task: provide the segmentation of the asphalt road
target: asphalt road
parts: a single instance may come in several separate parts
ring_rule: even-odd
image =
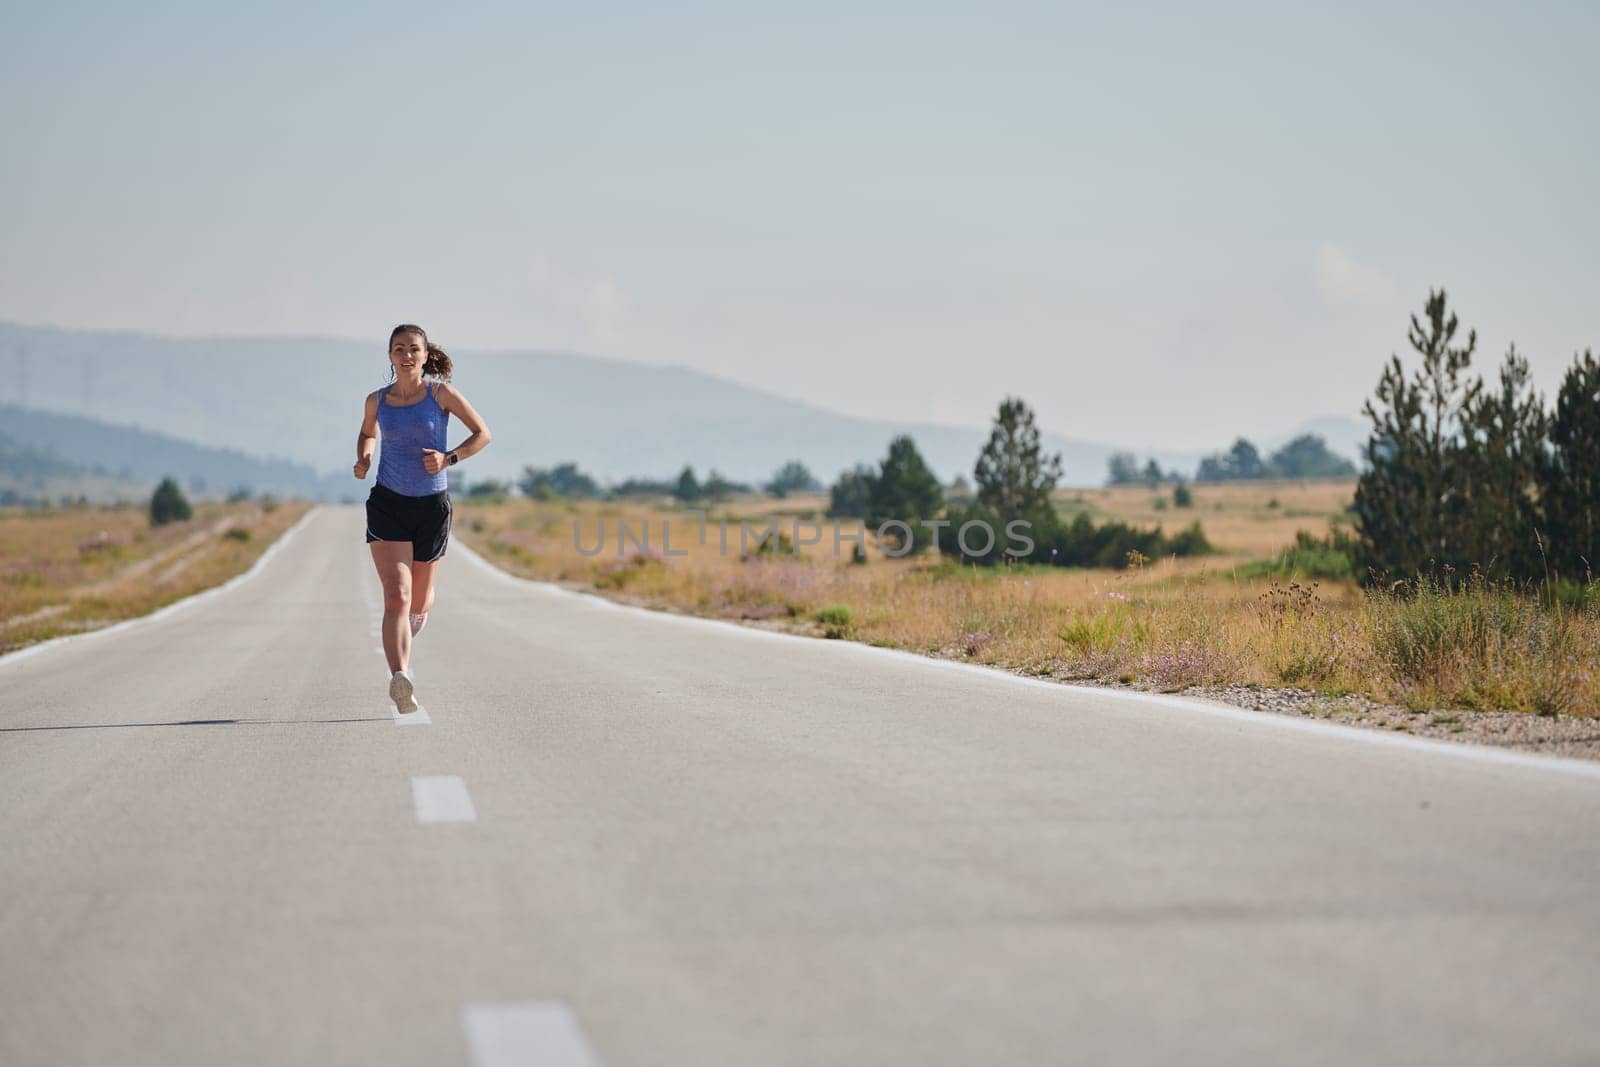
[[[1033,1064],[1037,1063],[1526,1064],[1600,1062],[1600,781],[1591,765],[1486,757],[1254,715],[1124,699],[867,649],[625,609],[492,573],[454,543],[413,666],[427,721],[396,722],[373,629],[377,590],[358,507],[318,509],[258,570],[230,587],[141,624],[0,660],[0,1064]]]

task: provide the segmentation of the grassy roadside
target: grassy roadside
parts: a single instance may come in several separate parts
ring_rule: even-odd
[[[68,507],[45,510],[0,509],[0,654],[57,636],[90,630],[148,613],[174,601],[219,584],[248,569],[272,543],[310,508],[309,502],[200,503],[189,520],[151,527],[145,507]]]
[[[827,523],[820,544],[794,553],[740,553],[738,520],[820,518],[822,499],[734,501],[713,509],[704,546],[697,521],[664,504],[513,500],[497,504],[463,504],[455,529],[473,548],[512,573],[574,584],[634,603],[956,658],[1049,678],[1129,685],[1160,691],[1284,689],[1370,709],[1379,705],[1434,718],[1455,709],[1592,717],[1600,707],[1600,620],[1593,607],[1548,606],[1509,590],[1478,586],[1454,595],[1432,588],[1368,594],[1348,580],[1320,580],[1273,572],[1273,560],[1300,529],[1320,534],[1348,500],[1349,483],[1324,485],[1200,487],[1195,510],[1222,551],[1209,558],[1156,561],[1121,572],[1043,567],[979,569],[946,559],[889,560],[869,544],[866,563],[852,563],[849,541],[835,557]],[[1189,512],[1155,508],[1150,489],[1069,492],[1061,507],[1086,506],[1102,517],[1145,523],[1155,516],[1192,522]],[[606,543],[589,556],[577,546],[593,549],[603,519]],[[618,550],[618,521],[635,531]],[[721,550],[717,518],[726,519],[727,551]],[[660,534],[669,527],[671,556]]]

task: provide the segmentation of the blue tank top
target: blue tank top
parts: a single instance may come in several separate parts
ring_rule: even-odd
[[[434,396],[434,382],[425,382],[426,392],[421,400],[411,405],[395,406],[387,402],[388,385],[379,391],[377,418],[380,430],[379,459],[376,483],[394,492],[410,496],[428,496],[447,490],[448,480],[444,469],[430,476],[422,466],[422,453],[425,448],[442,452],[446,451],[446,430],[449,413],[440,406]]]

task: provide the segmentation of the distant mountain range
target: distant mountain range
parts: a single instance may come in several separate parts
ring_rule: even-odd
[[[238,486],[331,499],[364,497],[368,486],[349,475],[364,395],[389,380],[383,343],[307,337],[180,339],[0,323],[0,401],[0,417],[14,439],[115,473],[126,468],[141,482],[168,472],[221,491]],[[494,444],[471,462],[466,479],[515,478],[526,465],[547,467],[570,459],[605,483],[629,477],[672,477],[687,463],[703,477],[711,468],[736,481],[763,482],[786,460],[800,459],[825,483],[856,463],[878,461],[892,436],[908,432],[941,479],[970,474],[988,429],[850,417],[678,366],[650,366],[569,353],[460,350],[454,379],[495,431]],[[1094,444],[1044,432],[1045,448],[1062,453],[1066,485],[1099,485],[1112,452],[1125,450],[1191,474],[1202,453]],[[1356,420],[1333,418],[1312,424],[1334,450],[1353,457],[1364,432]],[[98,425],[53,421],[46,416],[79,416]],[[1256,440],[1266,452],[1282,439]],[[131,432],[119,438],[105,424]],[[456,423],[450,443],[465,435]]]
[[[0,435],[0,472],[38,488],[48,479],[85,478],[98,481],[102,495],[136,497],[170,474],[190,493],[224,495],[239,486],[274,495],[331,498],[346,487],[306,465],[283,460],[264,460],[236,449],[208,447],[167,435],[75,415],[62,415],[0,403],[0,424],[10,432]]]

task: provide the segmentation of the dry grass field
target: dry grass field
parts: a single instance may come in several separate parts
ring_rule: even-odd
[[[1332,481],[1265,481],[1191,485],[1193,507],[1174,508],[1172,487],[1157,489],[1127,486],[1068,491],[1057,494],[1056,505],[1064,512],[1087,511],[1095,520],[1114,519],[1140,526],[1162,525],[1168,532],[1198,519],[1209,538],[1221,553],[1235,559],[1266,558],[1294,542],[1296,533],[1303,530],[1320,537],[1329,533],[1330,523],[1342,516],[1354,498],[1354,480]]]
[[[1350,484],[1201,487],[1194,509],[1156,511],[1148,490],[1116,489],[1063,494],[1062,510],[1087,506],[1099,517],[1136,522],[1197,515],[1221,551],[1211,557],[1161,560],[1123,571],[1038,567],[980,568],[934,557],[888,559],[869,544],[865,563],[851,563],[851,541],[834,553],[832,523],[820,519],[824,499],[738,500],[712,508],[702,544],[701,523],[668,504],[515,500],[497,504],[464,503],[457,512],[456,535],[512,573],[570,583],[643,605],[960,658],[1051,677],[1125,682],[1166,691],[1201,685],[1292,686],[1330,694],[1356,694],[1419,708],[1466,707],[1593,715],[1600,704],[1600,622],[1591,611],[1545,608],[1524,597],[1485,587],[1463,595],[1370,595],[1352,583],[1243,576],[1242,563],[1274,556],[1302,529],[1321,535],[1349,501]],[[752,548],[765,521],[819,520],[821,543],[774,553],[741,551],[739,518],[752,520],[744,547]],[[787,528],[805,541],[819,535],[813,527]]]
[[[269,503],[247,502],[196,504],[192,519],[152,528],[146,507],[67,507],[44,510],[0,509],[0,653],[55,636],[92,629],[149,612],[242,573],[310,506],[302,502]]]

